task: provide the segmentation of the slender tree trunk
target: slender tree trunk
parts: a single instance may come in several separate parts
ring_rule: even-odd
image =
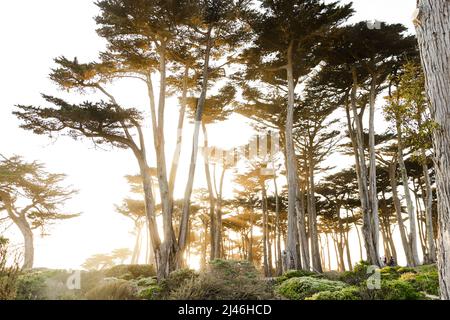
[[[389,164],[389,174],[393,200],[395,208],[399,230],[401,237],[403,247],[405,252],[405,256],[407,261],[408,266],[413,266],[414,262],[412,253],[411,248],[408,237],[407,237],[402,215],[402,210],[400,201],[398,195],[397,188],[396,168],[397,164],[395,160]]]
[[[314,169],[315,165],[312,153],[309,153],[309,167],[309,211],[309,228],[311,243],[312,265],[314,271],[320,273],[322,272],[322,268],[320,260],[319,246],[318,239],[317,224],[316,203],[315,192]]]
[[[287,67],[288,93],[288,106],[286,124],[286,144],[287,164],[288,188],[288,226],[287,245],[286,249],[287,255],[287,269],[298,269],[300,266],[300,261],[298,251],[297,249],[298,239],[296,216],[296,198],[297,192],[296,183],[295,156],[293,134],[294,108],[294,96],[295,86],[294,82],[292,54],[293,46],[293,42],[289,46],[287,57],[288,62]]]
[[[216,200],[214,192],[213,187],[210,168],[209,157],[209,153],[208,149],[209,147],[207,130],[206,125],[202,122],[202,128],[204,140],[204,166],[206,179],[210,205],[209,209],[210,225],[210,260],[213,260],[218,257],[216,255],[217,250],[216,247],[216,234],[217,226],[215,210],[216,210]]]
[[[327,233],[325,233],[326,238],[327,254],[328,267],[328,271],[331,271],[331,258],[330,247],[329,238]]]
[[[222,252],[221,248],[223,240],[222,231],[222,204],[221,206],[222,201],[223,183],[226,170],[225,163],[221,175],[219,185],[219,190],[217,193],[216,217],[215,220],[216,224],[215,233],[215,257],[218,258],[222,258]]]
[[[274,169],[274,175],[273,179],[275,196],[275,212],[276,216],[275,227],[275,232],[276,254],[276,273],[279,277],[282,273],[282,268],[281,245],[281,228],[280,223],[281,225],[280,212],[280,202],[278,190],[276,171]]]
[[[376,168],[375,137],[375,110],[377,83],[377,73],[372,73],[372,77],[370,93],[369,123],[369,171],[369,192],[371,212],[371,227],[373,246],[375,251],[374,256],[376,264],[379,265],[380,261],[378,250],[379,246],[379,225],[377,188],[376,177],[377,179]]]
[[[183,131],[187,102],[188,81],[189,75],[189,67],[186,66],[183,81],[183,85],[181,103],[181,107],[179,113],[178,123],[177,128],[177,134],[176,147],[173,156],[172,160],[170,173],[169,178],[169,192],[172,203],[173,203],[173,195],[179,162],[181,153],[183,137]]]
[[[305,270],[310,270],[310,257],[309,248],[308,237],[306,229],[305,208],[305,193],[304,186],[301,182],[299,178],[297,178],[297,191],[296,206],[297,220],[298,240],[299,242],[302,267]]]
[[[373,234],[373,216],[371,208],[368,206],[371,204],[369,200],[367,169],[365,161],[365,155],[364,148],[362,123],[357,110],[357,97],[356,97],[358,86],[358,82],[356,69],[353,68],[352,73],[353,79],[353,83],[351,97],[351,104],[354,121],[356,125],[355,139],[355,143],[354,147],[358,152],[355,154],[357,166],[357,170],[359,166],[359,174],[358,183],[363,219],[362,231],[368,260],[370,264],[380,265],[379,255],[376,243]]]
[[[400,123],[400,119],[397,118],[396,121],[397,130],[398,146],[398,162],[402,180],[404,192],[406,200],[409,220],[409,244],[411,248],[413,266],[419,265],[419,260],[417,244],[416,218],[414,204],[413,204],[409,187],[409,181],[406,168],[403,157],[403,142],[402,131]]]
[[[267,278],[268,277],[270,272],[269,271],[268,257],[267,236],[267,210],[266,203],[267,205],[266,198],[266,191],[264,183],[261,183],[262,197],[261,196],[262,210],[262,219],[263,217],[262,226],[262,232],[263,240],[262,238],[263,246],[263,256],[264,274]]]
[[[203,70],[203,77],[201,94],[199,98],[195,115],[195,123],[193,139],[190,165],[187,184],[185,190],[179,235],[178,244],[181,255],[182,254],[187,244],[188,230],[188,224],[190,212],[190,202],[193,189],[194,180],[198,154],[198,145],[200,129],[202,123],[203,113],[205,105],[208,86],[210,57],[212,44],[211,38],[212,28],[210,25],[206,35],[206,46]]]

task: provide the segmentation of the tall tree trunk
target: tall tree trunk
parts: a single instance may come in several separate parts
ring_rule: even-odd
[[[380,265],[379,253],[373,237],[373,216],[371,211],[369,198],[367,169],[365,159],[362,122],[357,110],[357,97],[358,81],[356,69],[354,67],[352,71],[353,83],[351,97],[351,107],[356,128],[354,143],[354,149],[358,151],[355,154],[357,166],[357,171],[359,167],[358,186],[360,197],[363,220],[362,232],[367,255],[367,259],[371,264]]]
[[[281,245],[281,228],[280,223],[281,225],[280,212],[280,201],[279,197],[277,181],[276,171],[274,168],[274,174],[273,178],[275,198],[275,215],[276,213],[275,222],[275,232],[276,256],[276,273],[279,277],[282,273],[282,268]]]
[[[379,225],[377,187],[376,161],[375,144],[375,110],[377,83],[377,73],[373,71],[372,76],[370,92],[369,115],[369,185],[369,190],[371,218],[371,226],[372,238],[375,254],[377,265],[379,265],[380,260],[378,252],[379,242]]]
[[[392,195],[398,223],[399,227],[399,230],[408,266],[413,266],[414,262],[412,253],[411,248],[408,237],[407,237],[402,215],[402,210],[401,203],[398,196],[397,189],[397,184],[396,171],[397,163],[394,159],[389,165],[389,175],[392,192]]]
[[[293,48],[293,42],[289,46],[287,57],[288,62],[287,67],[288,93],[288,101],[286,125],[286,149],[287,159],[288,191],[288,230],[286,251],[287,253],[287,269],[298,269],[300,266],[300,262],[297,245],[298,243],[296,215],[296,197],[297,193],[296,182],[296,174],[295,165],[296,161],[295,156],[293,134],[294,108],[294,96],[295,86],[294,82],[292,54]]]
[[[268,257],[267,236],[267,212],[266,191],[264,183],[262,181],[261,185],[262,195],[261,199],[262,209],[262,234],[263,240],[262,238],[263,246],[263,256],[264,274],[267,278],[268,277],[270,272],[269,269]]]
[[[203,70],[203,77],[201,94],[199,98],[195,115],[195,123],[192,147],[191,159],[190,164],[187,185],[186,185],[181,218],[178,243],[180,254],[180,258],[182,258],[182,254],[186,247],[189,230],[188,230],[190,210],[190,202],[193,189],[194,180],[198,154],[198,145],[200,129],[201,125],[202,125],[203,113],[205,105],[208,86],[210,57],[212,44],[211,38],[212,28],[210,25],[206,34],[206,46]]]
[[[438,219],[439,223],[438,238],[438,264],[440,279],[440,290],[442,299],[450,300],[450,265],[449,261],[450,253],[450,150],[450,64],[450,42],[449,38],[450,22],[450,2],[446,0],[418,0],[419,13],[417,20],[416,27],[423,66],[426,78],[426,84],[432,117],[438,127],[434,132],[434,142],[437,198],[438,198]]]
[[[179,162],[181,153],[183,137],[183,130],[186,111],[187,103],[188,80],[189,76],[189,67],[186,66],[184,75],[183,79],[183,83],[181,103],[179,114],[177,129],[177,134],[176,147],[173,156],[172,160],[170,173],[169,178],[169,192],[172,203],[173,203],[173,195]]]
[[[224,178],[226,170],[225,163],[221,174],[219,185],[219,189],[217,193],[216,215],[215,220],[216,224],[215,233],[215,258],[222,258],[222,251],[221,249],[223,240],[222,231],[222,198],[223,186]]]
[[[318,238],[317,225],[316,202],[315,194],[315,190],[314,169],[315,165],[312,152],[310,152],[308,156],[309,158],[309,162],[308,166],[309,172],[309,204],[308,208],[309,218],[309,228],[311,243],[312,266],[314,271],[320,273],[322,272],[322,268],[320,260],[320,256]]]
[[[204,166],[206,179],[210,205],[209,209],[210,225],[210,260],[213,260],[219,257],[215,255],[217,251],[216,246],[216,234],[217,226],[215,209],[216,207],[216,200],[214,192],[213,187],[210,168],[209,157],[209,152],[208,150],[209,146],[207,129],[205,123],[202,123],[202,128],[204,140]]]
[[[310,270],[310,257],[308,237],[306,228],[305,209],[305,193],[304,186],[301,182],[298,176],[297,179],[297,191],[296,204],[297,224],[298,238],[300,250],[302,268],[305,270]]]
[[[396,121],[398,144],[398,162],[405,196],[407,205],[408,216],[409,220],[409,244],[411,248],[413,266],[419,265],[419,260],[417,244],[416,218],[414,205],[412,201],[411,194],[409,187],[409,181],[406,168],[404,161],[403,148],[403,142],[402,131],[400,123],[400,119],[397,117]]]

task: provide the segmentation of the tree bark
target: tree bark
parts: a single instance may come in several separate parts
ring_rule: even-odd
[[[355,154],[357,166],[356,164],[357,171],[359,167],[358,186],[360,197],[363,220],[362,232],[367,255],[367,259],[371,264],[380,265],[379,255],[377,245],[373,233],[373,215],[370,206],[370,201],[369,197],[367,169],[365,159],[363,135],[363,129],[361,120],[357,110],[357,97],[358,81],[356,69],[352,70],[353,83],[351,95],[351,107],[353,114],[354,121],[356,125],[356,131],[354,134],[355,137],[354,142],[354,149],[358,151]]]
[[[436,248],[434,238],[433,221],[432,217],[433,197],[431,185],[431,180],[429,174],[429,169],[427,163],[425,150],[422,147],[421,151],[422,157],[422,168],[425,186],[425,206],[426,228],[426,232],[428,251],[428,263],[436,263]]]
[[[198,152],[198,144],[200,129],[202,123],[203,113],[205,105],[208,86],[210,57],[212,44],[211,38],[212,28],[210,25],[206,35],[206,46],[203,70],[203,77],[201,94],[199,98],[195,115],[195,123],[193,139],[190,165],[187,184],[185,190],[182,213],[180,225],[178,244],[180,253],[181,255],[185,249],[187,242],[189,230],[188,229],[190,210],[190,202],[193,188]],[[180,260],[182,257],[180,254]]]
[[[414,261],[408,237],[407,237],[402,215],[401,203],[398,196],[397,189],[397,184],[396,171],[397,163],[394,159],[389,165],[389,175],[392,192],[392,195],[398,223],[399,227],[399,230],[408,266],[413,266]]]
[[[297,192],[296,183],[295,156],[293,134],[294,108],[294,96],[295,86],[294,81],[292,56],[293,44],[291,43],[288,50],[287,57],[288,62],[287,67],[288,95],[288,101],[286,125],[286,145],[288,185],[288,228],[286,252],[287,254],[287,269],[296,269],[300,268],[300,261],[298,251],[297,249],[298,239],[296,216],[296,198]]]
[[[312,265],[313,271],[320,273],[322,272],[322,268],[320,260],[320,256],[318,239],[317,224],[316,201],[315,194],[315,190],[314,169],[315,165],[312,152],[310,152],[308,156],[309,158],[308,164],[309,174],[309,200],[308,204],[309,222],[309,229],[311,244],[311,249]]]
[[[438,266],[440,278],[440,290],[442,299],[450,300],[450,265],[449,261],[450,253],[450,139],[450,40],[449,32],[450,28],[450,2],[446,0],[418,0],[419,13],[416,23],[416,27],[421,57],[426,79],[426,85],[432,117],[438,127],[434,131],[433,140],[435,156],[436,183],[438,203],[438,219],[439,223],[438,240]]]
[[[400,124],[400,119],[397,118],[396,121],[397,132],[398,148],[398,161],[404,192],[406,200],[408,213],[409,223],[409,244],[411,248],[413,266],[419,265],[419,260],[417,244],[416,215],[414,205],[412,201],[411,194],[409,187],[409,181],[406,168],[403,157],[403,143],[402,130]]]

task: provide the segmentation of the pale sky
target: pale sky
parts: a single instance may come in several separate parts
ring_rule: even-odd
[[[77,268],[91,255],[97,253],[108,253],[117,248],[128,247],[132,249],[134,238],[129,233],[132,229],[131,223],[114,211],[114,204],[119,204],[128,191],[123,175],[137,173],[138,168],[131,151],[97,149],[89,142],[74,141],[68,138],[59,138],[53,141],[45,136],[38,136],[18,128],[18,121],[11,113],[15,104],[44,105],[40,93],[52,94],[73,101],[80,101],[83,97],[59,91],[47,76],[54,65],[53,58],[63,55],[69,58],[77,57],[81,63],[96,59],[99,51],[104,49],[105,43],[95,32],[96,26],[93,18],[97,13],[97,8],[92,0],[16,0],[4,2],[0,5],[2,16],[0,20],[0,33],[2,44],[0,51],[0,153],[9,156],[17,154],[29,161],[37,160],[45,163],[49,171],[68,174],[67,183],[80,191],[66,206],[65,211],[82,213],[81,217],[57,224],[50,229],[52,235],[41,238],[36,232],[35,255],[35,267]],[[382,21],[405,24],[413,32],[411,17],[415,7],[415,0],[354,0],[356,13],[351,22],[376,19]],[[228,147],[245,143],[252,136],[252,131],[243,118],[235,116],[227,122],[212,126],[209,131],[210,144],[221,147]],[[109,88],[117,97],[119,102],[127,106],[134,106],[143,111],[147,112],[147,102],[144,87],[139,83],[127,80],[119,82]],[[171,157],[175,139],[178,108],[175,101],[170,100],[167,107],[167,154]],[[179,174],[180,181],[176,191],[178,197],[182,195],[186,179],[186,170],[191,148],[192,126],[188,126],[184,135],[185,141]],[[21,238],[13,225],[8,231],[8,235],[19,246]],[[199,166],[196,187],[204,187],[203,171]],[[147,145],[151,146],[152,138],[147,133]],[[231,186],[228,179],[226,188],[230,190]],[[383,121],[380,114],[380,127]]]

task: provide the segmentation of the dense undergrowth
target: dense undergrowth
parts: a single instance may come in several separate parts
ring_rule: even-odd
[[[104,271],[84,271],[80,273],[79,287],[69,289],[67,281],[72,274],[64,270],[55,270],[37,269],[22,273],[16,277],[14,283],[8,282],[7,288],[2,288],[5,279],[0,273],[0,294],[3,299],[34,300],[56,300],[60,299],[95,300],[250,300],[277,299],[302,300],[404,300],[435,299],[439,294],[438,275],[435,265],[414,268],[398,267],[384,267],[373,274],[365,263],[360,263],[351,271],[340,273],[336,272],[316,273],[292,270],[275,279],[263,279],[256,268],[246,261],[213,260],[207,270],[200,273],[187,269],[175,271],[166,279],[158,283],[153,267],[146,265],[120,265]],[[7,289],[8,294],[1,292]]]

